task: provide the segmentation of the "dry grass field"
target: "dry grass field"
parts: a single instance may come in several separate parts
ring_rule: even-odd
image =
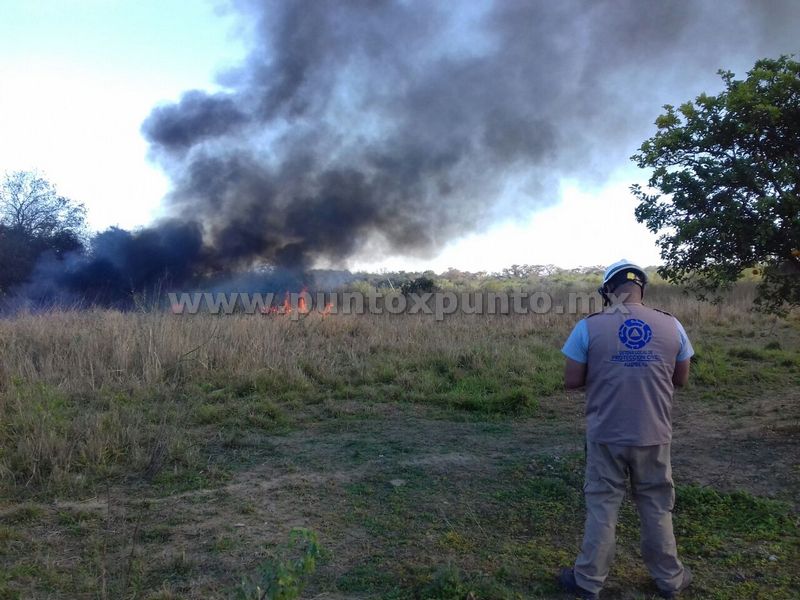
[[[292,598],[299,577],[308,580],[302,598],[464,599],[469,598],[561,598],[553,580],[558,567],[572,561],[582,533],[583,396],[562,391],[560,346],[578,317],[574,315],[451,315],[440,323],[424,315],[311,315],[298,321],[263,315],[221,316],[87,310],[24,314],[0,321],[0,598],[256,598],[252,580],[281,581],[271,598]],[[800,542],[797,499],[800,495],[800,323],[796,315],[783,320],[750,313],[748,290],[737,290],[719,307],[688,300],[670,288],[654,286],[647,302],[679,316],[696,348],[691,385],[676,395],[674,461],[678,498],[675,520],[680,551],[697,576],[689,598],[796,598],[800,593]],[[649,598],[656,592],[639,560],[636,514],[627,502],[621,518],[617,559],[604,598]],[[294,527],[313,531],[293,546],[289,542]]]

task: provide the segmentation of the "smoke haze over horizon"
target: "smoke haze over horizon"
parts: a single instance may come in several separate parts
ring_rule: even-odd
[[[317,266],[346,267],[354,261],[384,256],[431,257],[448,243],[482,230],[503,219],[523,218],[558,201],[560,183],[568,180],[599,189],[650,133],[663,104],[681,102],[719,86],[718,68],[732,69],[740,76],[760,57],[797,52],[800,6],[790,0],[767,2],[644,2],[637,0],[504,1],[448,4],[413,0],[293,0],[231,0],[226,6],[238,15],[249,52],[243,63],[220,74],[221,91],[187,90],[177,102],[156,105],[141,127],[152,157],[173,182],[164,203],[165,218],[137,232],[114,230],[101,235],[92,255],[69,268],[69,287],[89,290],[107,282],[118,286],[145,285],[165,270],[181,282],[200,276],[229,274],[266,264],[290,271],[303,271]]]

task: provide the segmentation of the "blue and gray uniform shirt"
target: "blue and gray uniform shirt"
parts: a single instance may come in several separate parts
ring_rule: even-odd
[[[562,349],[564,355],[578,362],[587,364],[586,397],[587,440],[591,442],[631,446],[644,446],[670,443],[672,431],[671,413],[674,388],[672,377],[676,362],[689,359],[694,352],[684,328],[673,315],[638,304],[625,304],[630,313],[624,314],[617,310],[590,315],[576,325]]]

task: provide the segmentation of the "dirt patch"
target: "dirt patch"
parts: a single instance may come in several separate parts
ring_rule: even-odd
[[[319,532],[333,559],[321,568],[321,578],[330,586],[365,562],[364,558],[382,554],[381,532],[366,528],[358,511],[348,522],[341,517],[353,508],[353,486],[368,482],[365,494],[385,494],[388,502],[395,496],[395,479],[421,488],[442,480],[448,482],[454,497],[439,497],[436,504],[414,508],[432,513],[432,520],[440,522],[453,504],[472,505],[473,512],[480,509],[480,493],[472,497],[471,482],[505,476],[504,469],[519,463],[534,464],[539,456],[560,457],[579,454],[583,452],[583,414],[575,394],[552,398],[548,408],[561,413],[561,421],[549,424],[541,419],[493,423],[428,419],[416,414],[393,415],[388,419],[371,419],[337,427],[329,422],[270,440],[276,450],[276,459],[240,474],[206,500],[207,492],[189,493],[154,500],[166,514],[183,514],[183,523],[173,529],[173,545],[190,549],[202,575],[186,582],[186,592],[219,583],[221,573],[249,567],[258,556],[252,554],[254,548],[271,548],[284,540],[292,527],[309,527]],[[797,409],[787,402],[790,395],[779,398],[763,398],[754,403],[755,414],[740,422],[723,403],[711,405],[687,399],[676,406],[675,421],[674,463],[677,483],[694,482],[726,490],[743,489],[756,494],[784,498],[797,498],[798,474],[794,466],[798,453],[798,440],[775,427],[797,418]],[[241,553],[234,551],[209,562],[209,545],[222,531],[234,538]],[[315,588],[318,597],[339,597],[336,590]],[[253,507],[250,516],[236,515],[237,507]],[[474,514],[474,528],[481,528],[481,518]],[[359,597],[355,590],[345,597]]]
[[[796,502],[800,495],[800,474],[797,467],[800,450],[800,436],[796,432],[800,424],[800,406],[796,400],[800,395],[800,387],[776,393],[768,393],[746,402],[721,398],[712,402],[690,399],[676,401],[674,412],[673,464],[676,480],[710,486],[727,491],[744,490],[754,494]]]
[[[453,559],[470,572],[505,572],[510,581],[527,581],[524,570],[546,569],[529,581],[536,598],[561,597],[548,585],[550,565],[567,564],[578,545],[582,521],[581,506],[559,506],[565,490],[579,496],[583,450],[583,409],[581,395],[561,394],[542,402],[541,415],[523,420],[478,420],[457,412],[448,417],[424,415],[417,407],[361,410],[351,402],[341,416],[314,423],[287,434],[267,436],[270,455],[257,465],[239,472],[221,487],[159,496],[146,487],[111,490],[109,497],[40,505],[54,523],[64,522],[64,511],[95,513],[97,540],[111,540],[107,556],[95,559],[95,578],[117,564],[117,576],[141,581],[142,589],[164,589],[179,598],[225,598],[244,574],[256,572],[260,563],[283,544],[294,526],[316,530],[327,553],[306,597],[331,599],[384,597],[372,591],[427,581],[432,564]],[[800,415],[796,390],[787,390],[783,395],[754,398],[744,405],[701,401],[688,394],[676,402],[673,461],[676,481],[787,499],[800,497],[796,464],[800,445],[794,428]],[[41,536],[76,557],[88,554],[64,524],[42,528]],[[648,580],[635,558],[635,544],[619,559],[641,588]],[[618,574],[606,597],[627,598],[642,597],[620,587]],[[517,489],[533,498],[545,498],[535,510],[518,498]],[[551,528],[552,542],[539,547],[529,541]],[[395,565],[390,581],[385,565]],[[482,549],[491,540],[492,554]]]

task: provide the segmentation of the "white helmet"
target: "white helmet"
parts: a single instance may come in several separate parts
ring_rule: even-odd
[[[609,266],[604,273],[602,285],[606,286],[612,278],[621,273],[628,272],[629,279],[643,285],[648,283],[648,278],[644,269],[626,259],[622,259]]]

